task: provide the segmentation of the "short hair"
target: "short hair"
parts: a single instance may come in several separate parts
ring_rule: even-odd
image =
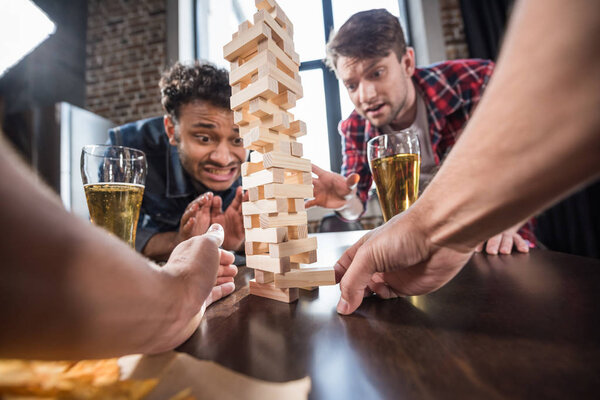
[[[406,51],[407,46],[402,28],[397,17],[393,15],[384,9],[375,9],[359,12],[353,15],[344,23],[336,34],[332,34],[327,44],[327,65],[335,72],[339,56],[360,59],[369,59],[389,56],[390,51],[394,52],[400,62]]]
[[[229,84],[229,76],[227,70],[219,68],[212,64],[207,62],[195,61],[192,65],[187,65],[177,62],[163,73],[159,82],[159,87],[161,91],[161,103],[165,112],[177,121],[179,117],[181,106],[199,100],[208,102],[214,106],[229,109],[230,105],[231,88]]]

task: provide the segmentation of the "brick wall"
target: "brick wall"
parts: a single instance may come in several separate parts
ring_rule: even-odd
[[[120,124],[162,114],[158,84],[160,74],[166,63],[166,0],[88,0],[88,19],[86,53],[86,109]]]
[[[446,58],[451,59],[468,58],[469,54],[465,36],[463,19],[460,7],[459,0],[440,0],[441,16],[441,20],[446,50]]]

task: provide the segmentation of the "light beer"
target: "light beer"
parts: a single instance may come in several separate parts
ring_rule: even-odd
[[[383,215],[385,221],[387,221],[397,214],[405,210],[417,200],[418,192],[420,169],[420,156],[417,154],[396,154],[396,155],[379,158],[371,161],[371,168],[377,191]]]
[[[125,183],[98,183],[84,185],[85,192],[91,221],[96,225],[104,228],[126,242],[132,247],[135,247],[135,241],[136,231],[143,195],[144,189],[143,185]]]

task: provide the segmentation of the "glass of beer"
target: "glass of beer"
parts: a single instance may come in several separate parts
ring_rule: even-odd
[[[132,247],[135,247],[136,230],[142,201],[147,170],[147,164],[145,155],[142,151],[126,147],[105,145],[88,145],[83,147],[81,158],[81,173],[91,221],[96,225],[102,227],[126,242]]]
[[[396,133],[378,136],[371,139],[367,145],[368,158],[370,167],[376,186],[378,197],[385,222],[405,210],[417,200],[419,188],[420,162],[420,150],[418,138],[415,131],[408,129]]]

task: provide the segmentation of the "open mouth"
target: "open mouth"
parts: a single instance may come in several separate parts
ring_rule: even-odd
[[[381,103],[377,104],[365,109],[366,113],[371,114],[376,114],[384,107],[385,103]]]
[[[234,166],[222,167],[208,166],[204,166],[203,170],[206,176],[210,179],[216,181],[228,181],[232,179],[236,176],[238,170],[238,166],[236,165]]]

